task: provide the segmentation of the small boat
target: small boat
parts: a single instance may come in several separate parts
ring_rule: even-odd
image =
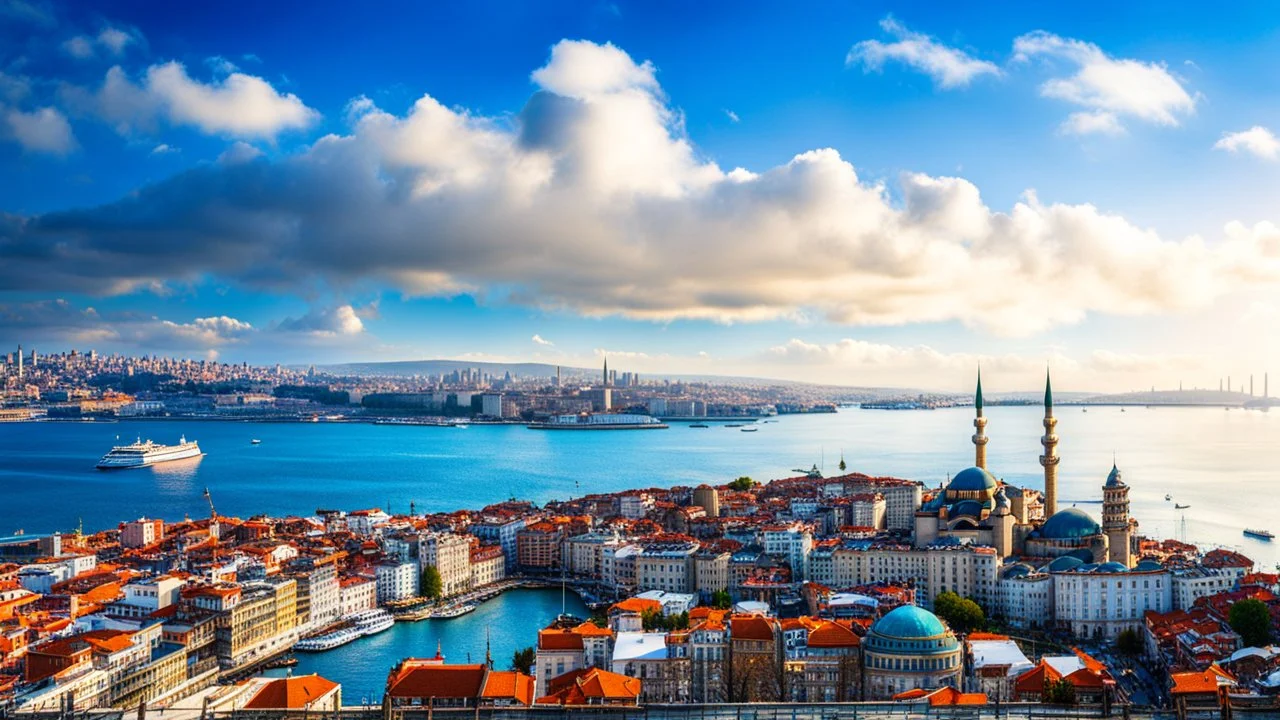
[[[1274,534],[1266,530],[1258,529],[1246,529],[1243,530],[1243,534],[1247,536],[1269,541],[1275,537]]]
[[[1172,498],[1171,494],[1166,494],[1165,499],[1165,501],[1170,501],[1173,499]]]
[[[451,426],[457,429],[468,429],[469,425],[465,423],[456,423]]]
[[[255,438],[250,441],[252,445],[257,445],[261,444],[262,440],[258,439]]]
[[[710,427],[706,424],[700,423],[695,423],[688,426],[691,428],[706,428]]]
[[[1175,502],[1175,509],[1187,509],[1191,506],[1188,504],[1176,504]]]
[[[753,427],[744,427],[739,429],[742,432],[757,432],[759,428]]]
[[[731,424],[726,424],[725,427],[730,428],[738,428],[742,427],[742,424],[738,423],[729,423]]]

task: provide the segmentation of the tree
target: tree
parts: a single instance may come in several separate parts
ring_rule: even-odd
[[[845,460],[842,454],[838,466],[840,471],[846,471],[847,467]]]
[[[1231,627],[1240,636],[1247,647],[1262,647],[1268,645],[1272,638],[1272,620],[1268,605],[1254,597],[1236,602],[1230,607],[1228,619]]]
[[[944,620],[958,633],[966,633],[985,627],[985,615],[981,607],[975,602],[968,598],[964,598],[953,592],[948,591],[939,594],[934,601],[934,610],[937,615]]]
[[[514,651],[511,666],[513,670],[529,675],[532,673],[536,657],[535,649],[530,647]]]
[[[1042,695],[1042,700],[1044,703],[1061,705],[1074,705],[1076,701],[1076,697],[1075,688],[1073,684],[1064,678],[1047,682]]]
[[[732,599],[730,593],[726,590],[719,590],[712,593],[711,600],[712,607],[719,609],[730,609],[732,606]]]
[[[420,580],[420,595],[430,598],[434,600],[439,600],[443,593],[443,582],[440,574],[438,570],[435,566],[427,566],[422,572]]]
[[[740,492],[750,490],[755,484],[753,479],[748,476],[741,476],[728,484],[728,486],[731,490],[740,491]]]
[[[1142,651],[1143,647],[1143,643],[1141,638],[1136,630],[1131,627],[1120,632],[1116,639],[1116,646],[1119,651],[1125,655],[1134,656],[1139,655]]]

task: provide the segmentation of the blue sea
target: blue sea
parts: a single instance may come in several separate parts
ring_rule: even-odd
[[[936,486],[973,462],[971,408],[925,411],[842,410],[837,414],[781,417],[750,434],[718,424],[704,430],[673,423],[669,430],[601,432],[537,431],[517,426],[472,426],[466,429],[339,423],[272,423],[149,421],[0,424],[0,534],[74,529],[81,520],[87,532],[142,516],[172,520],[209,514],[203,491],[208,486],[219,513],[246,517],[253,514],[312,514],[317,508],[409,510],[411,501],[419,512],[472,508],[513,497],[540,502],[588,493],[632,488],[726,482],[744,474],[760,480],[789,476],[814,464],[833,475],[842,456],[852,471],[917,479]],[[1058,407],[1060,502],[1100,516],[1100,488],[1115,458],[1131,490],[1134,514],[1144,534],[1240,550],[1270,570],[1280,559],[1279,545],[1242,537],[1245,526],[1280,530],[1277,471],[1280,448],[1280,412],[1211,408],[1075,407]],[[527,591],[498,598],[463,618],[404,625],[329,653],[304,658],[300,671],[316,670],[344,683],[352,699],[381,689],[388,667],[403,655],[432,655],[439,640],[450,662],[483,657],[485,629],[490,628],[495,659],[504,667],[515,649],[532,644],[536,631],[560,611],[559,591]],[[1042,410],[1037,407],[988,407],[988,468],[1010,483],[1041,488],[1039,458]],[[206,457],[149,469],[101,472],[93,465],[113,444],[141,437],[172,444],[183,434],[199,442]]]

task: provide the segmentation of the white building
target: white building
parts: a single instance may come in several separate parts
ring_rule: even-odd
[[[850,525],[854,526],[881,529],[886,527],[887,510],[887,502],[883,493],[853,495],[849,499]]]
[[[808,557],[813,545],[812,529],[808,524],[796,522],[785,525],[766,526],[762,531],[762,538],[765,554],[785,558],[791,567],[793,580],[798,581],[807,579]]]
[[[470,541],[464,536],[451,533],[434,533],[423,537],[420,553],[420,569],[435,567],[440,575],[442,583],[442,593],[445,598],[466,592],[471,588],[471,566]]]
[[[658,602],[662,607],[662,615],[670,617],[689,612],[697,605],[697,595],[690,593],[665,592],[660,590],[651,590],[637,594],[637,598]]]
[[[694,590],[695,576],[693,557],[699,546],[691,541],[687,543],[666,543],[659,546],[646,546],[635,562],[635,575],[636,587],[640,590],[657,590],[680,593],[689,593]]]
[[[120,541],[121,546],[125,548],[141,548],[152,544],[163,538],[163,532],[164,524],[162,520],[154,520],[143,517],[137,520],[128,522],[121,528]]]
[[[917,601],[924,607],[932,607],[933,598],[947,590],[973,599],[985,608],[992,608],[997,598],[997,582],[1002,564],[994,548],[955,541],[943,541],[919,548],[904,544],[879,542],[872,540],[857,540],[848,542],[833,552],[834,587],[845,588],[876,582],[915,582],[917,586]]]
[[[124,598],[108,607],[108,614],[113,616],[137,618],[145,617],[156,611],[176,604],[179,600],[184,581],[175,577],[166,575],[132,582],[123,586]]]
[[[1110,562],[1098,565],[1082,564],[1072,569],[1051,572],[1054,586],[1054,616],[1057,627],[1071,631],[1078,638],[1113,639],[1125,629],[1142,630],[1144,614],[1148,611],[1164,613],[1172,609],[1172,584],[1169,572],[1163,569],[1146,571],[1137,569],[1131,571],[1119,564]]]
[[[373,535],[376,527],[386,523],[391,517],[380,509],[376,509],[354,511],[346,516],[346,524],[348,529],[356,535],[369,536]]]
[[[641,492],[631,492],[619,496],[619,513],[624,517],[630,519],[642,519],[654,508],[654,499],[649,494]]]
[[[339,591],[341,614],[346,616],[366,610],[375,609],[378,603],[377,588],[377,582],[372,578],[358,576],[339,579]]]
[[[971,673],[966,679],[966,691],[985,693],[990,700],[1010,701],[1015,699],[1014,686],[1018,676],[1035,667],[1013,640],[1007,638],[999,639],[971,640],[967,642],[971,659]]]
[[[1053,584],[1051,574],[1037,571],[1022,563],[1010,566],[1002,571],[998,584],[998,603],[992,614],[999,614],[1013,628],[1051,627],[1053,616]]]
[[[376,584],[377,602],[383,604],[394,601],[410,599],[418,596],[419,586],[419,575],[418,564],[410,562],[386,562],[377,566],[376,573]]]

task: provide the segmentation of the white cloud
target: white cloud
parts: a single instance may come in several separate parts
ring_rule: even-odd
[[[1114,136],[1122,135],[1127,132],[1114,113],[1105,111],[1072,112],[1060,127],[1060,133],[1074,135],[1085,135],[1096,134]]]
[[[554,346],[554,343],[541,337],[540,335],[534,334],[531,339],[534,344],[547,347]]]
[[[729,109],[724,109],[723,111],[729,120],[734,123],[740,123],[740,118],[737,113]]]
[[[101,31],[97,37],[98,43],[114,55],[122,55],[127,45],[135,41],[134,36],[129,33],[114,27],[106,27]]]
[[[401,117],[361,101],[349,134],[325,136],[304,151],[277,159],[209,164],[141,189],[111,205],[26,218],[0,218],[0,237],[8,237],[11,261],[0,265],[0,287],[98,293],[121,292],[159,281],[205,277],[278,291],[390,286],[409,294],[475,293],[482,301],[659,321],[694,319],[734,322],[810,317],[851,325],[890,325],[953,321],[1007,335],[1028,335],[1095,314],[1144,315],[1203,307],[1242,288],[1280,281],[1280,246],[1264,226],[1231,228],[1221,239],[1165,237],[1093,205],[1044,202],[1031,191],[1011,207],[995,209],[985,203],[978,187],[963,178],[908,173],[899,178],[900,194],[862,176],[832,148],[806,151],[777,167],[726,172],[695,149],[655,81],[651,64],[633,62],[617,47],[566,42],[533,77],[547,80],[515,119],[499,121],[448,107],[426,95]]]
[[[140,35],[111,26],[107,26],[94,37],[83,35],[77,35],[63,42],[62,47],[65,52],[75,58],[84,60],[95,57],[99,48],[105,51],[108,55],[119,56],[123,54],[128,45],[138,43]]]
[[[1036,31],[1016,38],[1014,42],[1015,60],[1024,61],[1037,56],[1064,61],[1075,66],[1076,74],[1049,79],[1040,88],[1042,96],[1062,100],[1088,108],[1096,113],[1109,113],[1117,126],[1119,116],[1126,116],[1161,125],[1177,126],[1182,118],[1195,112],[1196,100],[1164,64],[1109,56],[1096,45],[1075,39],[1065,38],[1043,31]],[[1085,124],[1095,129],[1112,127],[1111,121],[1094,119],[1091,123],[1086,119]]]
[[[151,151],[150,154],[155,155],[170,154],[180,152],[180,150],[165,143],[157,144]]]
[[[866,71],[881,70],[886,61],[893,60],[904,64],[930,76],[938,87],[948,89],[966,86],[981,75],[1001,75],[1000,68],[993,63],[975,58],[961,50],[944,45],[928,35],[912,31],[892,17],[886,17],[880,23],[881,29],[897,38],[895,42],[886,43],[876,40],[867,40],[855,44],[847,54],[846,65],[861,64]]]
[[[99,115],[123,132],[154,130],[157,119],[162,118],[172,124],[193,126],[208,134],[271,139],[283,131],[307,128],[319,118],[319,114],[304,104],[295,94],[281,94],[262,78],[234,72],[212,83],[204,83],[190,77],[178,61],[150,66],[141,83],[134,83],[118,65],[107,72],[102,87],[92,94],[76,87],[64,90],[71,102]]]
[[[93,57],[95,53],[92,40],[85,36],[76,36],[67,40],[62,44],[63,50],[73,57],[80,59],[85,59]]]
[[[73,132],[65,116],[57,108],[45,107],[29,112],[11,109],[6,112],[4,118],[8,126],[9,134],[27,150],[58,155],[65,155],[73,151],[77,145]]]
[[[1267,128],[1260,126],[1255,126],[1245,131],[1224,133],[1221,139],[1215,143],[1214,148],[1234,153],[1244,151],[1264,159],[1273,160],[1280,156],[1280,140]]]
[[[364,332],[364,325],[356,309],[350,303],[329,308],[316,308],[299,318],[287,318],[279,323],[276,329],[282,332],[298,332],[321,338],[332,338],[349,335],[356,335]]]

